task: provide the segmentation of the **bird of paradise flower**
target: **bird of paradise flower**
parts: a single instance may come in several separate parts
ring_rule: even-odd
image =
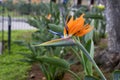
[[[78,36],[82,37],[83,36],[89,32],[94,28],[92,27],[88,24],[84,25],[85,19],[83,18],[84,14],[83,13],[80,17],[74,20],[73,17],[73,15],[70,20],[67,24],[64,29],[64,37],[69,36]]]
[[[75,45],[75,41],[72,39],[70,38],[73,36],[77,36],[81,37],[90,32],[90,31],[94,28],[89,25],[90,24],[85,24],[84,26],[85,20],[83,17],[84,15],[83,13],[81,16],[74,20],[73,16],[72,16],[66,25],[65,25],[63,33],[64,34],[64,38],[63,36],[62,38],[49,41],[43,43],[36,46],[62,46],[69,45],[67,46],[74,45]]]

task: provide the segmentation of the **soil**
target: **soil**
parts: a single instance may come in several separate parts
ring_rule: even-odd
[[[28,79],[26,80],[46,80],[43,74],[42,75],[42,70],[41,72],[40,68],[38,64],[33,64],[30,71],[29,70]],[[82,72],[83,70],[81,65],[80,64],[76,64],[71,66],[71,70],[77,73],[78,72]],[[71,80],[73,78],[71,74],[69,73],[65,73],[64,78],[61,80]]]
[[[38,64],[37,64],[33,64],[30,71],[29,70],[28,79],[26,80],[45,80],[44,74],[43,76],[41,69],[40,71],[40,68]]]

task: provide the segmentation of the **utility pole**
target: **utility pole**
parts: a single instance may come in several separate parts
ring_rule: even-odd
[[[4,45],[4,2],[1,0],[0,1],[0,2],[2,6],[2,53],[3,55]]]
[[[10,55],[11,47],[11,17],[12,16],[8,15],[8,52]]]

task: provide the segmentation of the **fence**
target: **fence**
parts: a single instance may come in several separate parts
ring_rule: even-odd
[[[12,11],[8,8],[6,7],[6,3],[1,3],[0,1],[0,54],[2,54],[5,48],[4,45],[7,41],[8,47],[7,47],[10,54],[10,46],[11,38],[11,34],[13,30],[27,30],[36,29],[34,27],[29,25],[27,22],[27,17],[29,17],[24,14],[19,14],[17,11],[13,10]],[[8,39],[9,40],[5,41],[5,32],[9,33],[8,34]]]

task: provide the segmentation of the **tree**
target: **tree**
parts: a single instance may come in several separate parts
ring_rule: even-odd
[[[107,51],[103,51],[99,56],[99,59],[102,61],[98,61],[102,63],[103,66],[105,63],[106,67],[110,67],[113,71],[113,68],[118,69],[120,69],[120,0],[99,0],[103,2],[103,3],[106,7],[105,13],[107,24],[106,26],[108,34],[108,49]]]
[[[108,37],[108,48],[110,51],[119,52],[120,52],[120,1],[118,0],[106,0],[106,15],[107,23]]]

